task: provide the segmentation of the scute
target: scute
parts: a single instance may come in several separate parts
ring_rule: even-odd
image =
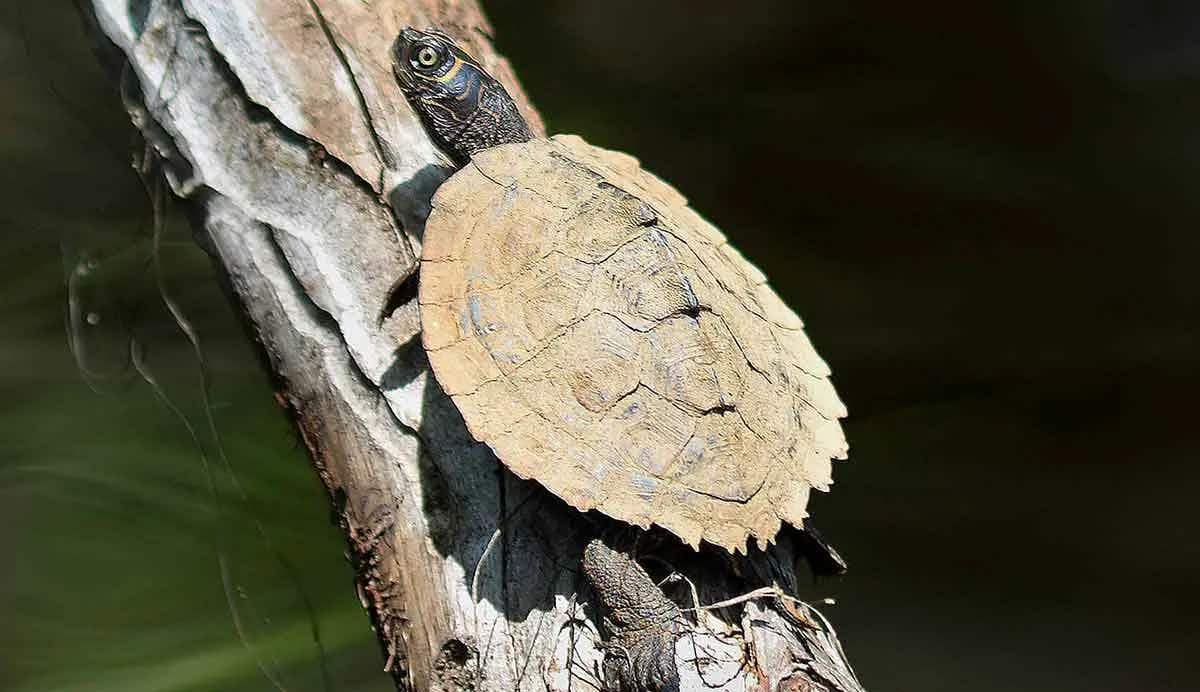
[[[838,420],[846,411],[828,379],[828,369],[804,334],[802,322],[767,285],[765,276],[727,243],[722,233],[686,206],[686,199],[627,155],[592,147],[573,135],[484,150],[440,187],[426,225],[419,297],[426,348],[434,374],[461,411],[471,433],[521,477],[534,479],[580,510],[596,510],[644,528],[657,523],[695,547],[702,539],[738,552],[752,535],[763,545],[773,540],[782,522],[801,525],[810,490],[828,488],[831,458],[845,458],[847,446]]]

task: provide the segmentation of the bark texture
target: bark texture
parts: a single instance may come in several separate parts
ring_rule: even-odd
[[[414,275],[431,194],[449,172],[392,80],[387,49],[402,26],[437,26],[459,39],[509,90],[538,134],[544,129],[506,64],[489,46],[490,30],[475,1],[459,0],[93,0],[85,6],[96,31],[122,68],[122,89],[131,118],[162,160],[172,191],[192,204],[213,254],[261,341],[343,523],[357,567],[361,592],[386,652],[386,668],[401,690],[600,690],[625,682],[605,680],[606,630],[578,568],[586,543],[600,531],[613,535],[660,572],[677,603],[718,602],[768,585],[790,593],[796,586],[796,556],[788,532],[767,552],[698,554],[669,536],[652,535],[636,545],[629,532],[572,510],[537,485],[516,479],[469,436],[456,409],[433,380],[420,342]],[[714,610],[680,610],[671,628],[679,690],[859,690],[831,632],[810,608],[786,599],[765,595]]]

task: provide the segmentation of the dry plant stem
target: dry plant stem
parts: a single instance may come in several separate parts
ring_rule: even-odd
[[[81,3],[101,43],[122,70],[122,92],[133,122],[163,160],[171,190],[191,205],[211,252],[266,356],[340,517],[351,547],[364,604],[370,612],[398,690],[599,690],[603,656],[594,626],[580,626],[576,600],[587,600],[575,571],[593,526],[540,488],[507,474],[486,448],[471,441],[456,410],[431,378],[418,336],[419,325],[412,285],[429,196],[448,172],[391,79],[387,48],[401,27],[436,25],[456,36],[509,88],[537,133],[543,127],[506,64],[490,47],[490,29],[475,2],[463,0],[93,0]],[[733,627],[706,611],[704,628],[685,624],[676,655],[682,689],[763,690],[858,690],[834,643],[783,610],[752,600]],[[742,578],[730,575],[731,562],[708,559],[683,569],[709,603],[766,585],[795,586],[788,539],[769,552],[740,560]],[[501,536],[487,561],[480,561],[497,528]]]

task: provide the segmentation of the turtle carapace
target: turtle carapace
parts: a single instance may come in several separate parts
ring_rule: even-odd
[[[461,412],[473,437],[487,444],[517,476],[533,479],[580,511],[595,510],[638,527],[661,526],[696,548],[703,540],[731,551],[745,551],[750,536],[763,546],[773,541],[783,522],[802,527],[810,491],[831,484],[831,459],[845,457],[847,447],[839,420],[847,413],[798,317],[769,286],[765,275],[730,245],[723,233],[689,207],[684,197],[625,154],[595,147],[572,134],[536,139],[503,87],[444,33],[404,29],[392,49],[398,83],[431,137],[460,168],[435,193],[423,237],[419,298],[424,345],[437,380]]]

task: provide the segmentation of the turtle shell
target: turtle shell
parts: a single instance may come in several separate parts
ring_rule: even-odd
[[[423,240],[419,296],[424,344],[436,378],[459,409],[473,437],[487,444],[517,476],[534,479],[580,511],[595,510],[644,528],[657,523],[695,547],[703,540],[734,551],[745,550],[748,535],[767,545],[785,521],[800,527],[811,488],[828,489],[832,458],[844,458],[847,447],[838,419],[847,414],[799,319],[767,284],[765,276],[731,247],[722,233],[689,208],[682,196],[627,155],[594,147],[572,135],[483,150],[438,189]]]

